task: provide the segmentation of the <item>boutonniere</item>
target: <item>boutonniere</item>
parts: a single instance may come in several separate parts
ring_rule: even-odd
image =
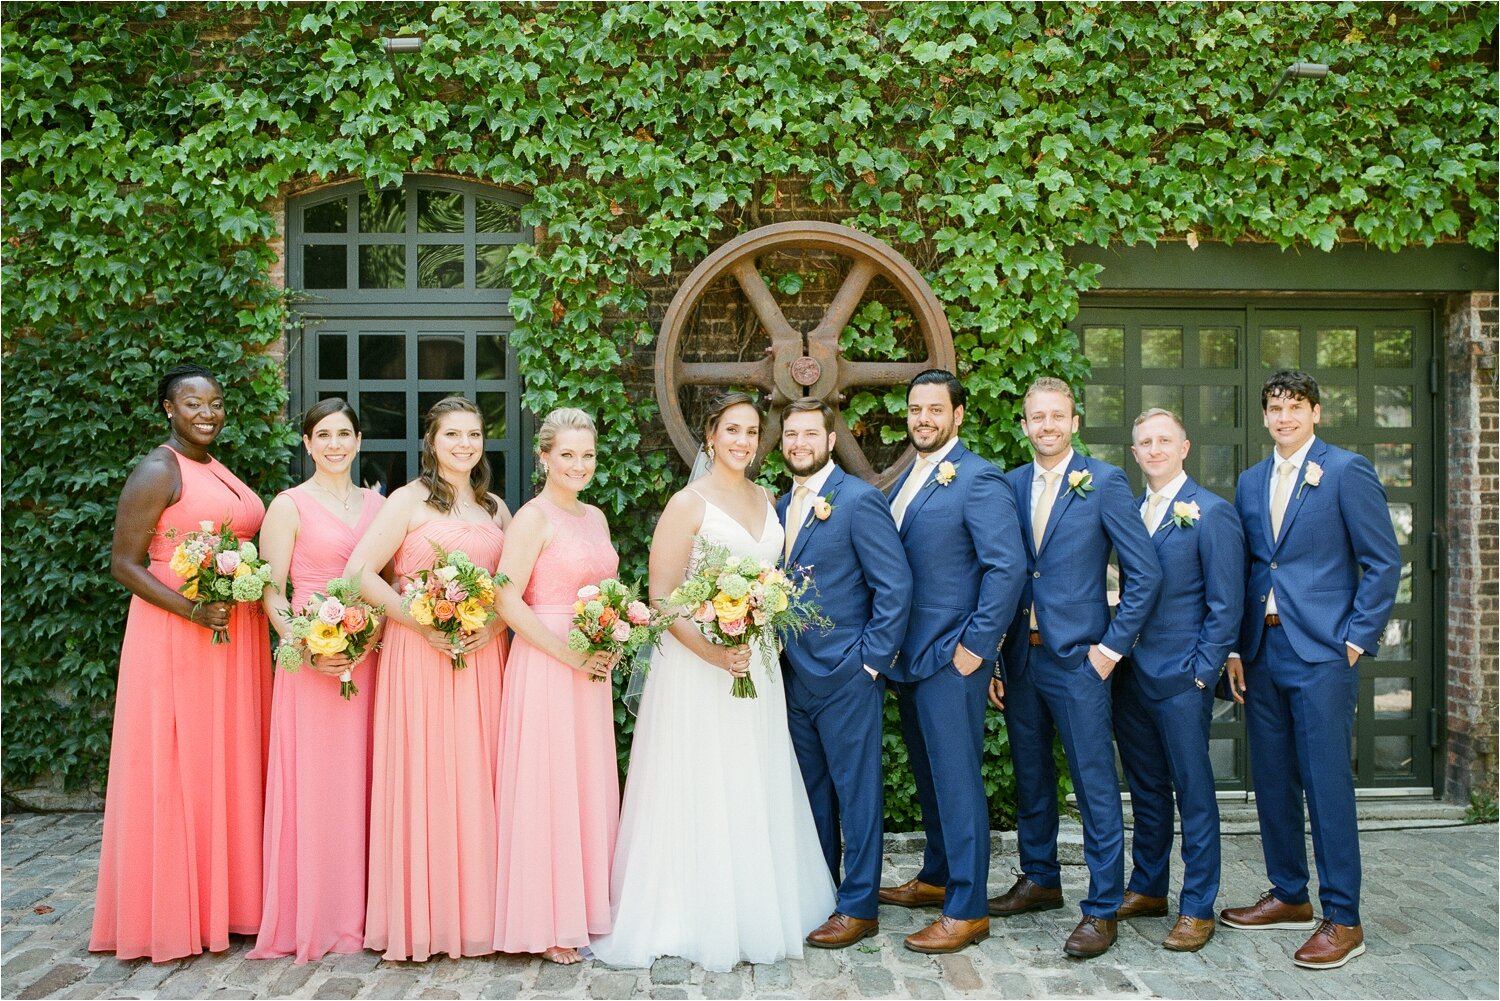
[[[956,476],[958,468],[957,464],[945,460],[940,463],[929,486],[934,484],[946,487],[953,481]]]
[[[837,491],[833,491],[826,495],[818,495],[813,498],[808,516],[802,525],[804,529],[809,526],[814,518],[820,521],[826,521],[834,511],[835,505],[831,502]]]
[[[1068,473],[1068,489],[1080,497],[1082,497],[1094,489],[1091,472],[1084,470],[1073,470]]]
[[[1195,502],[1186,502],[1178,501],[1173,504],[1171,516],[1173,524],[1180,528],[1190,528],[1198,522],[1201,516],[1199,505]]]
[[[1321,481],[1323,474],[1323,468],[1316,462],[1308,461],[1305,466],[1303,485],[1298,489],[1297,500],[1301,497],[1303,490],[1309,486],[1316,488]]]

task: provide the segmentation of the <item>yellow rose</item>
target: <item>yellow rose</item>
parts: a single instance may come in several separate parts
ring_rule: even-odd
[[[307,647],[312,653],[325,656],[332,656],[343,652],[347,649],[348,641],[338,626],[319,621],[314,623],[306,638]]]
[[[196,601],[199,597],[199,592],[198,581],[196,577],[189,581],[186,587],[180,590],[184,597]]]
[[[236,578],[242,577],[253,572],[251,565],[243,560],[236,568],[233,575]]]
[[[789,604],[788,595],[780,587],[767,589],[766,598],[767,611],[773,614],[778,614],[786,610]]]
[[[197,564],[188,556],[184,546],[178,546],[169,561],[169,568],[180,577],[186,580],[190,577],[196,575],[198,569]]]
[[[721,594],[712,601],[718,619],[722,622],[730,622],[740,619],[745,618],[748,613],[750,600],[748,595],[737,600],[730,598],[726,595]]]
[[[426,626],[432,625],[434,621],[433,606],[430,597],[425,594],[420,594],[412,601],[409,612],[412,618],[421,625]]]
[[[473,600],[467,600],[460,603],[457,607],[457,617],[463,629],[469,631],[477,631],[485,625],[487,618],[486,610],[481,604]]]

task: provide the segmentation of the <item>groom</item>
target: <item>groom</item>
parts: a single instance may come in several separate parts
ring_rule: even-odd
[[[876,933],[883,816],[881,745],[884,674],[894,663],[906,628],[911,596],[911,573],[883,494],[832,462],[834,412],[823,402],[808,397],[791,402],[782,412],[781,450],[795,487],[777,503],[777,512],[785,529],[785,564],[812,569],[821,610],[835,624],[826,631],[808,630],[788,641],[784,653],[789,727],[824,854],[838,888],[834,913],[805,939],[810,946],[842,949]],[[843,832],[844,879],[839,882],[840,826]]]
[[[965,448],[956,437],[964,417],[965,389],[954,374],[933,368],[914,377],[907,390],[908,431],[919,460],[896,487],[891,506],[917,587],[901,656],[891,672],[927,837],[923,868],[915,879],[880,891],[880,902],[909,907],[942,904],[941,918],[906,939],[907,948],[924,953],[952,953],[989,935],[986,889],[990,857],[989,816],[981,769],[984,740],[985,692],[1004,630],[1020,600],[1025,558],[1015,531],[1016,502],[999,469]]]

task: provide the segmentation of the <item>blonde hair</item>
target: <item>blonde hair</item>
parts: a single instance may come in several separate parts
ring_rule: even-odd
[[[592,435],[597,443],[597,430],[592,417],[586,412],[578,408],[565,407],[554,409],[546,415],[537,432],[537,456],[550,452],[554,446],[556,437],[559,432],[567,430],[585,430]]]
[[[1042,376],[1034,380],[1028,387],[1023,397],[1023,409],[1027,400],[1036,393],[1043,392],[1053,392],[1061,394],[1068,398],[1071,410],[1076,414],[1077,410],[1075,397],[1072,387],[1064,380],[1048,376]]]
[[[1163,416],[1172,420],[1186,436],[1185,425],[1180,417],[1174,412],[1169,409],[1160,407],[1153,407],[1147,409],[1135,418],[1132,427],[1137,428],[1146,421],[1155,417]]]

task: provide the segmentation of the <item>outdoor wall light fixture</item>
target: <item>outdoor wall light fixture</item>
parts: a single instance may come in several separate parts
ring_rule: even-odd
[[[395,54],[418,52],[422,49],[424,39],[420,36],[396,36],[381,38],[383,49],[392,68],[398,88],[404,93],[404,83],[403,76],[395,58]]]
[[[1280,90],[1287,81],[1294,78],[1315,79],[1322,79],[1330,73],[1330,68],[1328,64],[1298,61],[1291,64],[1284,70],[1271,92],[1267,95],[1262,104],[1268,103]]]

